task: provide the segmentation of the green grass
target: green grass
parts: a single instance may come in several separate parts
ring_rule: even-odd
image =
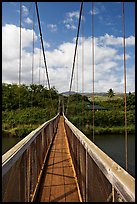
[[[28,125],[24,124],[22,125],[18,125],[14,128],[11,128],[7,130],[3,129],[2,132],[2,136],[7,137],[7,136],[12,137],[22,137],[22,138],[26,136],[31,132],[40,126],[40,123],[39,125],[37,124],[31,125],[33,124]]]
[[[110,127],[96,127],[98,126],[94,127],[94,133],[98,135],[99,134],[124,134],[125,132],[125,128],[124,126]],[[133,125],[129,125],[131,126],[127,126],[127,133],[130,134],[134,134],[135,132],[135,126]],[[81,131],[86,135],[88,135],[92,133],[93,131],[93,129],[92,128],[88,129],[86,128],[81,129]]]
[[[99,101],[110,101],[119,99],[123,99],[123,95],[116,95],[111,98],[110,99],[107,95],[105,96],[99,95],[95,95],[94,98],[94,100],[98,102]],[[92,101],[92,97],[88,97],[89,101]]]

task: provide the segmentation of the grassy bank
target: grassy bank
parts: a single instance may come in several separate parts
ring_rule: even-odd
[[[57,114],[58,108],[59,95],[57,91],[54,87],[52,89],[48,90],[41,85],[31,85],[29,86],[23,85],[19,88],[17,85],[3,84],[2,87],[2,98],[3,96],[2,105],[2,136],[17,137],[24,137],[43,123],[52,118]],[[95,95],[94,105],[102,108],[94,110],[94,118],[95,134],[123,134],[125,131],[124,123],[125,119],[124,106],[124,99],[123,95],[116,95],[111,98],[107,96]],[[83,96],[79,94],[75,94],[70,96],[68,109],[66,117],[79,129],[87,135],[92,133],[93,113],[92,107],[93,105],[92,98],[90,97]],[[135,133],[135,94],[127,94],[127,129],[128,133]],[[67,97],[64,97],[64,109],[66,110],[68,99]],[[21,95],[20,108],[18,102],[18,94],[19,90]],[[49,93],[52,98],[52,108],[51,105],[51,101],[49,97]]]
[[[2,136],[5,137],[20,137],[22,138],[29,134],[31,131],[35,129],[48,120],[54,116],[53,113],[51,115],[48,109],[35,107],[31,107],[29,108],[22,109],[20,110],[18,109],[10,111],[3,111],[2,114]]]
[[[28,125],[24,124],[25,125],[18,125],[14,128],[9,128],[8,130],[2,129],[2,137],[17,137],[24,138],[26,136],[31,132],[36,129],[36,128],[40,126],[40,124],[38,125],[39,124],[35,125],[31,125],[33,124]]]
[[[124,134],[125,132],[125,127],[123,126],[119,126],[115,127],[116,126],[112,127],[95,127],[94,129],[94,133],[98,135],[101,134],[99,135],[104,134]],[[135,126],[133,125],[129,125],[131,126],[127,126],[127,133],[130,134],[134,134],[135,132]],[[81,128],[81,131],[86,135],[90,134],[91,133],[92,135],[93,129],[91,128]]]

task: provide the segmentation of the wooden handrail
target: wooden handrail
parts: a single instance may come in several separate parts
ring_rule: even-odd
[[[67,125],[83,146],[88,154],[94,161],[99,168],[115,189],[119,192],[123,199],[127,201],[135,201],[135,179],[126,171],[119,165],[114,161],[106,154],[100,149],[90,140],[78,129],[63,115],[65,120],[65,122]]]
[[[2,156],[2,176],[6,175],[5,174],[13,165],[26,150],[39,134],[42,130],[43,129],[53,121],[60,115],[58,113],[55,117],[47,121],[39,127],[33,131],[20,141],[8,151],[3,155]]]

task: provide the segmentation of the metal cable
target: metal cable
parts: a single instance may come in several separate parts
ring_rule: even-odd
[[[39,69],[39,86],[40,84],[40,67]]]
[[[76,53],[77,51],[78,40],[80,28],[81,17],[82,15],[83,2],[81,2],[80,10],[79,17],[78,27],[77,34],[76,42],[74,56],[72,70],[70,83],[69,94],[67,102],[66,115],[68,111],[69,97],[71,92],[72,84],[73,77],[75,64]]]
[[[92,94],[93,106],[92,113],[93,111],[93,143],[95,138],[94,137],[94,2],[92,2],[92,69],[93,73],[92,71],[93,77],[93,90]]]
[[[82,20],[82,128],[84,124],[84,19],[83,21],[84,17]],[[83,9],[84,11],[84,6]]]
[[[73,83],[73,88],[75,93],[75,70],[74,72]]]
[[[35,6],[34,8],[33,18],[32,31],[33,32],[32,35],[33,33],[32,38],[32,86],[33,84],[33,79],[34,65],[34,32],[35,18]],[[34,94],[32,89],[32,98],[31,105],[33,108],[33,104]]]
[[[32,31],[33,29],[33,34],[32,47],[32,85],[33,83],[33,79],[34,65],[34,33],[35,19],[35,7],[34,9],[33,20]]]
[[[40,84],[40,73],[41,61],[41,43],[40,45],[40,50],[39,63],[39,86]]]
[[[22,17],[22,2],[20,2],[20,40],[19,53],[19,86],[21,82],[21,53],[22,55],[21,50],[21,33],[22,23],[21,25]]]
[[[128,169],[128,145],[127,130],[127,121],[126,106],[126,55],[125,40],[125,14],[124,5],[124,1],[122,4],[122,20],[123,36],[123,41],[124,57],[124,104],[125,120],[125,158],[126,168],[126,172]]]
[[[19,41],[20,39],[19,46],[19,86],[20,88],[21,78],[21,59],[22,51],[21,53],[22,50],[22,46],[21,48],[22,43],[21,39],[22,35],[21,37],[22,22],[22,2],[20,2],[20,37]],[[20,108],[20,90],[19,92],[19,110]]]
[[[39,28],[41,42],[42,48],[43,53],[44,61],[46,72],[48,84],[49,91],[50,89],[50,83],[49,79],[47,66],[46,61],[45,52],[44,51],[44,47],[42,35],[41,27],[39,14],[37,2],[35,2],[37,15]]]
[[[77,94],[78,92],[78,48],[77,50]]]
[[[53,105],[50,89],[50,83],[48,74],[48,70],[46,60],[44,49],[44,46],[43,41],[41,27],[39,14],[37,1],[36,3],[35,1],[37,16],[39,29],[40,35],[41,43],[43,54],[45,68],[46,72],[47,80],[49,90],[50,100],[51,98],[52,111],[54,109],[53,106]]]

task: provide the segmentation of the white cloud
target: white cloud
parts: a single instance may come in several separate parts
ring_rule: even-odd
[[[90,14],[93,15],[91,14],[96,15],[100,13],[98,8],[96,7],[95,6],[92,13],[92,10],[90,10]]]
[[[74,17],[78,19],[79,19],[79,11],[74,11],[73,12],[69,12],[68,11],[67,16],[71,19]]]
[[[53,32],[57,31],[57,25],[55,24],[48,24],[49,25],[47,25],[49,29],[50,27],[51,32]]]
[[[19,45],[20,41],[19,40],[20,28],[14,25],[10,24],[6,24],[6,25],[2,27],[2,76],[3,80],[8,81],[6,82],[12,81],[17,82],[18,80],[18,76],[19,56]],[[33,31],[29,29],[22,28],[22,62],[24,74],[24,78],[25,80],[28,76],[27,74],[28,70],[28,67],[31,67],[31,63],[32,49]],[[34,39],[37,40],[37,37],[35,33],[34,34]],[[31,50],[28,52],[25,50],[27,49]],[[10,36],[9,34],[10,32]]]
[[[114,58],[117,60],[124,60],[124,55],[118,55]],[[126,54],[126,59],[130,59],[132,57],[128,54]]]
[[[79,11],[72,11],[74,12],[70,12],[66,13],[66,16],[64,21],[63,22],[66,28],[69,29],[73,29],[71,30],[77,29],[79,16]],[[82,15],[82,19],[85,21],[84,15],[83,17]]]
[[[119,50],[117,46],[110,47],[109,42],[107,45],[106,41],[108,40],[109,36],[105,34],[103,41],[99,39],[102,37],[95,38],[95,91],[99,92],[103,91],[107,92],[111,87],[116,92],[124,91],[123,81],[123,66],[120,64],[123,64],[123,56],[121,53],[119,56]],[[46,56],[48,68],[49,75],[51,86],[55,86],[60,92],[67,91],[69,90],[70,79],[74,54],[75,44],[75,39],[71,42],[66,42],[61,44],[55,49],[51,51],[46,51]],[[2,32],[2,81],[10,83],[14,82],[18,83],[19,55],[19,28],[14,25],[8,25],[8,24],[3,27]],[[32,56],[32,30],[26,29],[22,29],[23,42],[22,51],[22,56],[21,83],[31,84]],[[85,92],[92,92],[92,49],[91,45],[92,39],[91,37],[87,38],[84,38],[84,84],[85,84],[84,88]],[[127,53],[128,59],[133,59],[132,66],[129,67],[127,62],[127,91],[131,91],[131,92],[135,90],[135,76],[134,59],[131,54]],[[82,39],[81,39],[78,46],[78,57],[79,55],[78,64],[78,86],[80,92],[82,89]],[[34,83],[39,83],[39,66],[40,52],[39,48],[35,48],[34,63]],[[41,75],[43,73],[44,69],[43,57],[41,54]],[[134,47],[132,36],[127,38],[127,42]],[[113,40],[118,41],[117,37],[113,36]],[[75,82],[76,80],[76,73],[77,73],[75,69]],[[36,33],[35,38],[37,39]],[[42,76],[41,81],[42,83]],[[75,88],[76,91],[76,85]]]
[[[34,22],[28,17],[23,21],[28,24],[32,24]]]
[[[135,90],[135,66],[134,65],[130,67],[129,66],[126,72],[126,82],[128,86],[127,91],[127,92],[131,91],[129,92],[134,92]],[[123,93],[124,91],[124,70],[123,73],[120,79],[120,86],[123,87]]]
[[[44,40],[44,45],[47,49],[48,48],[50,47],[50,43],[49,43],[45,41]]]
[[[115,37],[112,35],[105,34],[105,36],[101,36],[99,39],[100,43],[102,42],[102,44],[110,45],[123,46],[123,37]],[[135,45],[135,37],[133,36],[129,36],[131,37],[126,38],[126,46],[130,46]]]
[[[26,6],[22,5],[22,14],[25,16],[27,16],[29,12],[28,13],[28,8]]]
[[[19,38],[20,28],[12,24],[6,24],[6,25],[2,27],[2,53],[5,58],[9,58],[10,59],[19,55]],[[33,30],[22,28],[22,49],[25,49],[27,47],[32,46],[33,34]],[[34,35],[34,39],[37,40],[37,37],[35,32]],[[13,49],[14,49],[14,52],[10,50]]]
[[[65,25],[67,29],[72,29],[72,30],[76,29],[76,26],[74,25],[67,24]]]

